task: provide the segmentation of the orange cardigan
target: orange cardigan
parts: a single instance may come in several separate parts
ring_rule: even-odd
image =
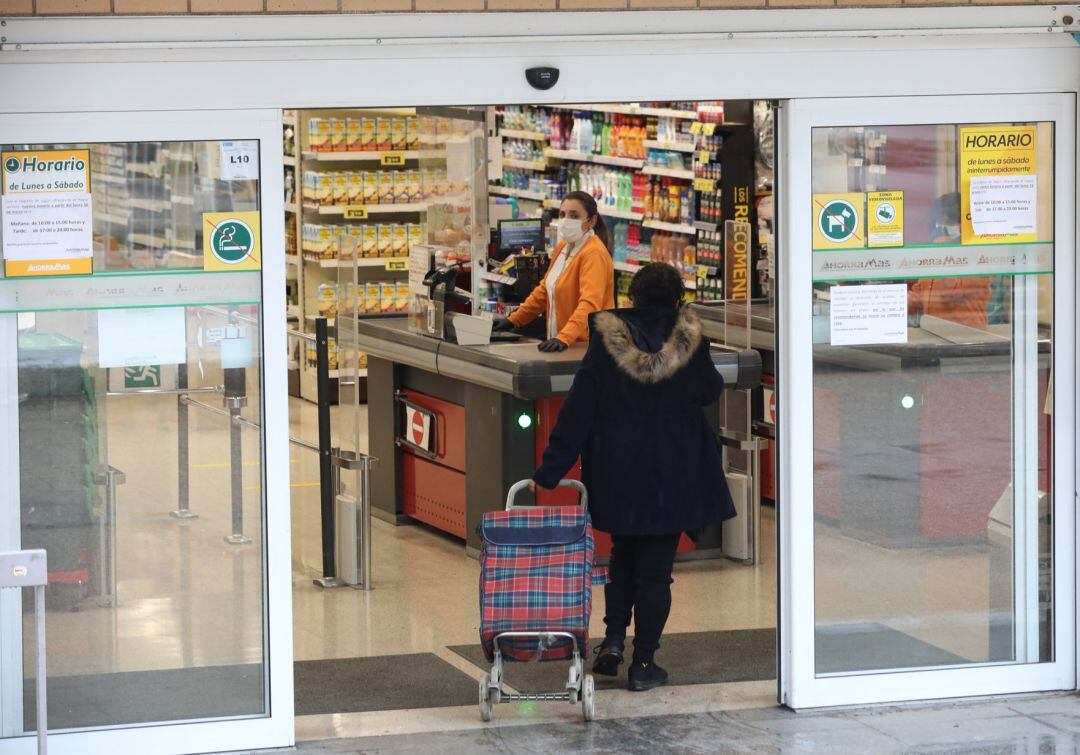
[[[584,245],[573,258],[568,261],[554,288],[555,312],[558,329],[558,339],[569,345],[577,341],[587,341],[589,333],[588,317],[592,312],[614,308],[614,270],[612,258],[602,241],[595,234]],[[548,311],[547,275],[533,291],[522,305],[509,318],[515,327],[525,326]],[[566,244],[560,243],[552,260],[552,266]]]

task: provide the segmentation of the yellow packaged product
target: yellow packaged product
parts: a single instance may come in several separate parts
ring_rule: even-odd
[[[378,204],[393,204],[395,195],[394,178],[394,172],[390,171],[378,171]]]
[[[379,200],[379,175],[377,171],[368,171],[363,173],[363,204],[377,204]]]
[[[372,117],[365,117],[361,119],[361,137],[359,147],[360,151],[372,151],[376,149],[377,141],[377,120]]]
[[[396,257],[406,256],[408,252],[408,228],[402,224],[397,224],[392,227],[392,241],[390,255]]]
[[[309,118],[308,123],[308,149],[312,151],[319,152],[328,151],[330,147],[331,135],[331,130],[329,121],[319,118]]]
[[[339,354],[335,339],[331,337],[328,337],[328,369],[334,370],[338,369],[339,363]]]
[[[381,307],[380,302],[380,287],[378,282],[369,282],[365,284],[365,313],[369,314],[378,313]]]
[[[347,175],[348,182],[347,199],[347,204],[352,205],[364,204],[364,183],[366,175],[364,172],[349,172]]]
[[[346,147],[347,127],[345,118],[330,118],[330,151],[345,151]]]
[[[392,142],[392,118],[376,118],[376,150],[390,150]]]
[[[394,226],[391,224],[378,224],[378,233],[377,252],[376,256],[381,257],[389,257],[392,248],[394,233]]]
[[[408,170],[406,176],[406,201],[412,203],[422,201],[421,178],[421,174],[420,170]]]
[[[363,257],[376,257],[378,254],[377,250],[378,240],[378,226],[373,223],[362,225],[362,244],[361,248]]]
[[[395,311],[396,295],[396,285],[392,282],[382,282],[379,284],[380,292],[380,306],[379,311],[382,313],[391,313]]]
[[[337,293],[335,284],[320,284],[317,291],[318,303],[318,311],[320,316],[327,317],[335,317],[337,313]]]
[[[416,245],[424,244],[424,237],[423,226],[415,223],[411,223],[407,225],[408,242],[407,249],[410,250]]]
[[[342,172],[337,172],[332,174],[333,178],[333,204],[338,205],[343,205],[347,204],[348,198],[348,184],[349,180],[348,173]]]
[[[409,171],[394,171],[394,199],[395,203],[405,204],[409,202],[409,185],[408,181]]]
[[[395,311],[404,312],[408,311],[409,286],[407,282],[398,282],[395,287]]]
[[[410,150],[418,150],[420,147],[419,121],[417,117],[411,116],[406,119],[406,148]]]
[[[328,205],[333,203],[333,174],[320,172],[313,174],[313,182],[314,186],[313,191],[312,201],[317,204],[322,205]]]
[[[363,124],[361,118],[357,117],[346,117],[346,134],[345,147],[346,151],[358,151],[362,149]]]
[[[391,149],[396,150],[404,150],[407,145],[407,123],[405,118],[401,117],[399,118],[393,118],[391,122]]]

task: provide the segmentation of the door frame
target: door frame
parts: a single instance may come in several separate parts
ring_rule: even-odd
[[[272,316],[262,320],[261,386],[263,435],[261,541],[264,557],[262,594],[263,612],[265,716],[212,720],[160,722],[49,734],[50,753],[77,755],[88,752],[132,753],[179,753],[290,746],[294,744],[289,473],[286,334],[286,320]],[[260,143],[260,208],[263,219],[261,238],[264,250],[284,248],[284,225],[266,219],[284,217],[284,184],[281,163],[281,115],[279,110],[0,114],[0,144],[258,139]],[[285,258],[264,254],[262,273],[262,312],[284,312],[285,302]],[[15,755],[29,755],[37,750],[34,736],[0,739],[0,753]],[[21,657],[14,659],[21,680]],[[15,315],[0,315],[0,319],[14,319]]]
[[[1069,689],[1076,688],[1076,555],[1075,551],[1076,429],[1076,218],[1067,211],[1076,204],[1076,98],[1074,94],[1040,94],[794,100],[784,104],[780,126],[783,144],[785,225],[783,229],[780,284],[786,307],[777,326],[781,343],[779,393],[783,400],[779,418],[791,440],[780,449],[785,472],[780,481],[782,500],[793,503],[781,509],[785,556],[782,580],[783,629],[781,633],[782,701],[793,708],[817,707]],[[817,677],[814,672],[814,556],[813,351],[811,331],[812,276],[811,131],[816,127],[1021,122],[1054,121],[1055,276],[1053,368],[1055,385],[1053,456],[1054,524],[1055,661],[1038,664],[992,664],[976,667],[885,672]]]
[[[1061,14],[1047,6],[1004,7],[700,11],[274,16],[233,16],[162,18],[7,19],[6,44],[0,46],[0,112],[23,113],[271,108],[364,107],[513,102],[550,103],[660,99],[772,99],[874,96],[881,88],[875,72],[884,67],[905,72],[892,83],[896,95],[1038,92],[1080,92],[1080,46],[1057,25]],[[559,86],[544,93],[528,88],[521,71],[542,63],[562,70]],[[264,188],[281,169],[280,157],[263,151]],[[780,588],[784,590],[789,531],[780,531]],[[288,501],[274,498],[267,513],[288,537],[288,518],[274,515]],[[275,269],[273,226],[266,225],[267,270]],[[288,616],[271,628],[292,635]],[[276,301],[268,278],[265,307]],[[792,224],[778,214],[780,235]],[[844,77],[822,76],[827,70],[844,70]],[[275,348],[267,341],[267,371]],[[780,653],[781,675],[791,663]],[[126,86],[110,85],[121,72]],[[272,212],[274,197],[266,197],[266,213]],[[716,71],[736,72],[717,81]],[[778,207],[785,211],[784,196],[777,193]],[[791,474],[781,468],[780,483]]]

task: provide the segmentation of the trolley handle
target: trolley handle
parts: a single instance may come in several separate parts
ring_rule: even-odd
[[[558,483],[557,487],[570,488],[577,490],[579,494],[579,504],[581,508],[587,508],[588,502],[588,495],[585,486],[579,481],[575,480],[563,479]],[[511,486],[508,492],[506,503],[506,510],[510,510],[514,508],[514,501],[518,493],[528,489],[532,480],[521,480]]]

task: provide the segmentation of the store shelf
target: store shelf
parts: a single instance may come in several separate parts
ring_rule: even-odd
[[[298,265],[300,261],[299,255],[295,254],[285,254],[285,261],[287,265]]]
[[[350,205],[351,208],[363,207],[369,215],[384,214],[422,213],[427,210],[427,203],[404,203],[400,204]],[[304,203],[304,210],[310,212],[316,212],[321,215],[344,215],[345,205],[315,205]]]
[[[287,202],[283,205],[286,212],[295,213],[299,210],[295,202]]]
[[[498,135],[507,138],[512,138],[539,141],[546,141],[550,135],[540,132],[526,131],[510,129],[500,129]]]
[[[327,162],[363,162],[382,161],[383,156],[389,154],[400,155],[407,160],[419,160],[423,154],[417,150],[390,150],[378,151],[374,151],[332,152],[303,152],[304,160]],[[440,157],[442,152],[437,153]]]
[[[642,223],[644,227],[652,229],[690,235],[695,235],[697,230],[694,226],[690,225],[675,224],[661,221],[651,220],[647,220]]]
[[[326,317],[328,327],[334,327],[336,323],[336,317]],[[314,323],[318,319],[318,315],[306,315],[305,320],[308,322]]]
[[[615,270],[621,272],[634,273],[641,269],[641,265],[635,263],[615,261],[614,266]]]
[[[690,141],[670,142],[651,140],[645,140],[642,144],[648,149],[654,149],[666,151],[675,151],[689,153],[693,153],[696,149],[695,143]]]
[[[542,192],[537,192],[492,185],[488,187],[489,193],[500,196],[514,197],[532,201],[545,201],[545,194]]]
[[[482,271],[480,274],[481,279],[506,285],[513,285],[517,283],[517,279],[509,276],[489,271]]]
[[[283,155],[283,161],[284,165],[289,166],[296,166],[296,160],[295,156],[291,155]]]
[[[693,169],[686,169],[668,168],[660,166],[651,165],[647,165],[642,169],[642,174],[667,177],[683,180],[693,180],[695,176]]]
[[[655,108],[643,108],[633,104],[621,105],[595,104],[582,104],[578,105],[552,105],[554,109],[577,111],[583,111],[619,114],[675,118],[691,120],[699,120],[699,114],[695,111]]]
[[[541,161],[521,160],[513,158],[503,157],[502,162],[503,166],[518,169],[540,171],[545,171],[548,166],[546,161]]]
[[[644,218],[644,213],[639,212],[625,211],[607,207],[599,206],[598,211],[601,216],[637,222],[641,222]]]
[[[698,220],[693,223],[695,228],[700,231],[711,232],[715,232],[719,230],[719,224],[700,220]]]
[[[543,151],[546,156],[558,159],[592,163],[637,169],[641,169],[645,164],[644,160],[623,157],[589,154],[568,150],[561,150],[553,148],[548,148]]]
[[[353,266],[353,261],[349,259],[332,258],[328,259],[321,258],[305,255],[304,260],[323,268],[349,268]],[[407,261],[408,257],[380,257],[376,258],[361,258],[357,263],[357,268],[381,268],[385,270],[387,262],[396,262]],[[387,270],[387,272],[408,272],[397,270]]]

